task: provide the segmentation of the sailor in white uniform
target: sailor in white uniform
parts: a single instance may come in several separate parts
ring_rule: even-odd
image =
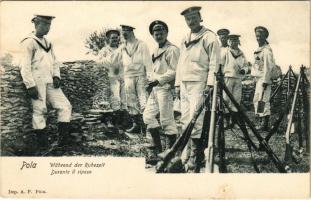
[[[174,117],[172,88],[175,80],[176,68],[179,56],[179,48],[177,47],[167,40],[168,31],[168,27],[166,23],[157,19],[151,23],[148,30],[158,44],[158,46],[152,55],[152,60],[153,62],[150,82],[147,87],[147,92],[150,93],[143,116],[144,121],[147,125],[147,129],[150,133],[152,137],[152,146],[155,153],[156,154],[161,152],[162,146],[160,138],[160,129],[163,128],[166,139],[166,149],[168,149],[175,143],[178,132]],[[158,113],[160,116],[160,124],[156,118],[156,117]]]
[[[239,39],[240,35],[235,35],[233,34],[228,36],[229,42],[229,46],[221,57],[221,61],[224,65],[223,66],[224,79],[226,86],[236,101],[240,104],[242,95],[242,79],[244,75],[248,72],[248,64],[245,56],[243,52],[239,49],[240,41]],[[226,112],[226,116],[228,123],[227,124],[227,128],[232,128],[236,122],[239,116],[238,115],[237,110],[229,98],[225,93],[224,95],[224,99],[228,104],[231,111],[233,111],[231,118],[232,123],[230,125],[230,114]]]
[[[185,10],[181,13],[185,18],[187,24],[191,31],[182,41],[180,51],[180,58],[177,66],[175,86],[176,94],[180,93],[181,105],[181,115],[182,131],[184,131],[191,120],[195,112],[203,102],[204,98],[203,93],[208,92],[213,87],[215,79],[215,72],[217,71],[220,59],[220,50],[217,35],[210,30],[201,25],[202,20],[201,18],[200,11],[201,7],[192,7]],[[190,158],[187,165],[190,171],[195,168],[196,163],[196,159],[202,131],[204,113],[203,111],[197,120],[191,135],[191,148]]]
[[[264,131],[268,131],[269,127],[270,109],[270,101],[269,101],[271,93],[271,71],[275,64],[273,53],[271,48],[267,40],[269,34],[268,29],[262,26],[255,27],[256,38],[259,46],[254,54],[255,61],[252,68],[251,73],[255,78],[256,82],[256,87],[253,101],[255,109],[255,114],[259,116],[260,126],[256,128]],[[264,113],[257,113],[258,102],[261,98],[263,90],[264,90],[263,100],[265,103]]]
[[[125,40],[124,44],[120,49],[120,53],[122,57],[122,63],[124,67],[124,80],[128,111],[133,121],[133,126],[125,131],[132,133],[142,132],[145,133],[145,126],[143,122],[142,115],[144,111],[146,104],[147,99],[147,95],[145,87],[147,83],[147,77],[149,73],[150,75],[152,62],[150,53],[146,43],[136,38],[133,31],[134,27],[126,25],[121,25],[122,30],[122,34]]]
[[[60,144],[67,144],[70,142],[69,131],[69,123],[71,119],[71,114],[72,106],[64,94],[61,89],[60,64],[56,59],[52,45],[44,36],[48,34],[53,16],[36,15],[32,20],[35,26],[35,31],[24,38],[21,42],[21,47],[23,55],[20,65],[21,76],[29,94],[32,100],[33,112],[32,124],[38,139],[38,144],[45,149],[48,145],[48,137],[45,130],[46,124],[46,120],[45,116],[47,112],[46,102],[48,101],[57,111],[58,116],[60,140]]]

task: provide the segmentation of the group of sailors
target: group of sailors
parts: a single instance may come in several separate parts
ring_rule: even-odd
[[[266,102],[263,113],[256,113],[261,122],[259,129],[267,131],[270,113],[269,99],[271,91],[271,70],[275,64],[272,51],[267,40],[269,33],[266,27],[260,26],[255,27],[255,33],[258,44],[258,48],[254,54],[255,61],[251,67],[244,54],[239,47],[240,43],[240,35],[230,33],[229,29],[220,29],[215,33],[202,25],[201,7],[189,7],[181,12],[190,30],[178,46],[168,41],[169,27],[164,21],[156,20],[149,24],[149,31],[157,44],[157,48],[150,54],[147,44],[134,36],[135,28],[129,25],[121,25],[121,32],[116,29],[106,31],[107,45],[100,52],[96,61],[99,67],[107,68],[111,92],[111,105],[115,117],[120,119],[128,113],[132,121],[132,126],[124,131],[132,133],[149,133],[152,139],[151,148],[155,156],[173,145],[180,134],[174,118],[174,98],[180,99],[181,125],[181,132],[183,132],[191,120],[195,112],[202,102],[203,96],[213,88],[215,81],[215,74],[221,65],[223,69],[225,83],[236,100],[240,103],[242,94],[242,79],[244,75],[250,73],[256,79],[256,89],[254,99],[255,113],[257,110],[258,100]],[[52,44],[43,37],[47,34],[53,17],[49,16],[36,15],[33,20],[35,27],[35,32],[26,37],[22,42],[23,51],[25,55],[21,67],[21,73],[29,94],[32,98],[33,110],[33,127],[41,145],[46,144],[45,123],[46,101],[50,102],[58,111],[58,116],[61,144],[68,144],[70,137],[68,126],[71,114],[71,106],[60,87],[60,81],[59,64],[55,58]],[[196,153],[199,146],[203,123],[204,113],[200,114],[193,129],[189,143],[190,155],[187,164],[189,169],[193,168],[195,164]],[[228,97],[224,95],[225,100],[229,105],[234,114],[225,114],[228,121],[227,126],[233,126],[238,114]],[[164,149],[160,138],[160,132],[164,132],[167,141]],[[120,44],[121,35],[124,39],[124,43]],[[122,128],[121,124],[115,125]]]

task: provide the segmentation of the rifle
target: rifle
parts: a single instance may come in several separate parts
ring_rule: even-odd
[[[176,165],[176,163],[180,162],[180,158],[179,158],[182,152],[189,140],[193,129],[197,119],[201,113],[203,109],[205,104],[201,104],[200,106],[195,112],[192,119],[182,134],[177,140],[172,147],[159,156],[159,157],[163,160],[158,162],[157,169],[157,173],[161,173],[165,172],[170,169],[165,169],[168,167],[169,163],[171,167]],[[210,94],[212,90],[210,90],[210,91],[205,98],[204,102],[208,102],[210,98],[211,94]],[[172,160],[173,164],[169,162]],[[174,159],[172,158],[175,157]]]
[[[212,100],[211,116],[209,133],[208,136],[208,146],[204,152],[205,156],[207,157],[206,164],[206,168],[207,172],[212,173],[214,172],[214,145],[215,127],[216,109],[217,98],[218,86],[218,82],[219,76],[218,76],[221,72],[221,65],[217,73],[216,80],[214,84],[214,88]],[[217,126],[217,133],[219,130],[219,126]]]
[[[220,82],[220,83],[223,88],[225,92],[228,96],[241,115],[241,117],[243,117],[246,123],[250,128],[258,140],[260,144],[266,152],[270,158],[276,166],[281,173],[286,173],[286,171],[284,167],[282,162],[279,159],[274,153],[271,148],[264,139],[257,131],[253,123],[251,122],[242,108],[236,101],[233,96],[230,92],[226,86],[223,82]]]
[[[285,138],[286,136],[286,148],[284,161],[288,163],[292,158],[292,146],[290,144],[290,134],[293,120],[293,116],[297,99],[299,87],[302,76],[302,71],[303,69],[301,67],[300,73],[298,79],[296,83],[296,86],[293,100],[291,109],[289,114],[289,118],[288,125],[286,131]],[[286,168],[289,169],[289,167],[287,164]]]

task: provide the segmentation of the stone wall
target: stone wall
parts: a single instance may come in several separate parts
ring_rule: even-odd
[[[22,81],[18,66],[13,66],[9,64],[1,63],[1,84],[0,88],[1,92],[1,118],[0,122],[1,132],[1,149],[2,155],[11,155],[15,152],[23,151],[25,147],[25,138],[31,130],[31,115],[32,111],[30,98],[27,96],[26,89]],[[73,108],[73,120],[74,124],[87,131],[87,127],[81,127],[84,123],[82,122],[88,122],[89,113],[88,111],[92,108],[93,100],[93,96],[99,87],[106,88],[107,91],[104,90],[105,97],[109,102],[109,95],[107,74],[107,70],[98,70],[98,69],[93,61],[78,61],[74,62],[68,62],[61,68],[62,86],[63,91],[71,103]],[[47,122],[49,131],[55,132],[57,128],[56,123],[56,112],[48,105]],[[97,81],[100,79],[104,81]]]

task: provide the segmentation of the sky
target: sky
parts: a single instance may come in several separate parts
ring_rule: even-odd
[[[310,1],[275,1],[271,2],[253,1],[196,1],[158,1],[134,1],[130,2],[120,1],[91,2],[87,1],[36,1],[32,2],[12,1],[1,1],[0,6],[0,53],[8,52],[18,57],[20,41],[33,30],[33,25],[30,21],[34,14],[52,15],[56,16],[52,23],[51,29],[47,37],[52,43],[59,61],[69,61],[89,59],[93,59],[92,55],[86,55],[87,50],[84,43],[88,35],[94,31],[107,27],[115,28],[122,24],[128,24],[135,27],[135,34],[137,38],[146,42],[151,52],[157,46],[148,30],[149,24],[154,20],[163,20],[169,25],[169,33],[168,40],[180,47],[181,40],[189,31],[184,19],[179,13],[186,8],[192,6],[202,6],[201,14],[203,19],[203,25],[215,32],[221,28],[228,28],[232,33],[241,35],[241,48],[250,62],[254,62],[253,53],[257,47],[254,28],[259,25],[267,27],[270,33],[268,40],[273,50],[276,62],[285,73],[291,63],[296,72],[302,64],[310,67]]]

